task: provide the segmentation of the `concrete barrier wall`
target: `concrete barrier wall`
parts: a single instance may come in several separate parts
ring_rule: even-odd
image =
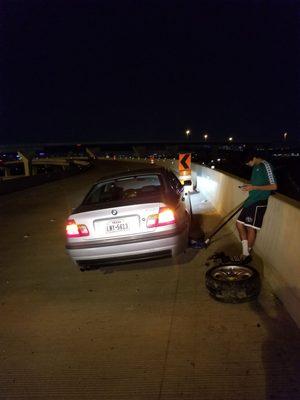
[[[274,291],[282,301],[300,328],[300,230],[300,206],[295,202],[291,202],[283,196],[277,195],[271,197],[266,215],[266,219],[255,246],[255,251],[263,258],[266,269],[266,276]]]
[[[238,187],[246,182],[240,179],[203,166],[198,164],[193,163],[192,167],[193,173],[196,173],[197,186],[197,190],[203,193],[221,215],[226,215],[234,208],[243,202],[247,198],[247,194],[241,191]]]

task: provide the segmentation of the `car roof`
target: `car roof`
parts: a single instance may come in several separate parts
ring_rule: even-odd
[[[95,184],[109,180],[116,180],[116,179],[128,177],[140,175],[140,176],[145,175],[154,174],[158,174],[165,175],[168,170],[164,167],[156,167],[151,166],[145,168],[133,170],[125,171],[108,175],[103,177],[98,180]]]

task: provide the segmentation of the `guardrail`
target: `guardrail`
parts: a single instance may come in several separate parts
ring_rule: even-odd
[[[7,176],[1,177],[0,190],[0,194],[6,194],[12,192],[22,190],[34,186],[60,179],[66,178],[73,175],[84,171],[90,167],[91,163],[85,159],[60,158],[54,158],[50,159],[37,159],[32,160],[32,166],[41,165],[58,165],[62,167],[61,171],[53,172],[49,174],[48,173],[28,175]],[[77,168],[67,170],[66,167],[71,166],[69,165],[73,164],[77,166]],[[22,161],[20,160],[15,162],[12,162],[8,165],[12,165],[14,163],[22,163]]]

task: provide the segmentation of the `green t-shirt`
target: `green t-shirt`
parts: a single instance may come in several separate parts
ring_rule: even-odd
[[[260,164],[253,166],[252,174],[251,177],[250,184],[256,186],[262,186],[271,184],[275,184],[276,182],[272,166],[268,162],[264,160]],[[247,207],[259,201],[266,200],[271,195],[271,191],[267,190],[253,190],[249,192],[249,195],[244,204],[244,207]]]

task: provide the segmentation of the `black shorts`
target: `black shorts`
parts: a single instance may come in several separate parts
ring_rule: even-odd
[[[253,204],[252,204],[248,207],[243,208],[237,219],[237,222],[241,223],[248,227],[255,228],[253,229],[259,230],[261,229],[265,212],[266,212],[268,200],[263,200],[265,201],[260,201]]]

